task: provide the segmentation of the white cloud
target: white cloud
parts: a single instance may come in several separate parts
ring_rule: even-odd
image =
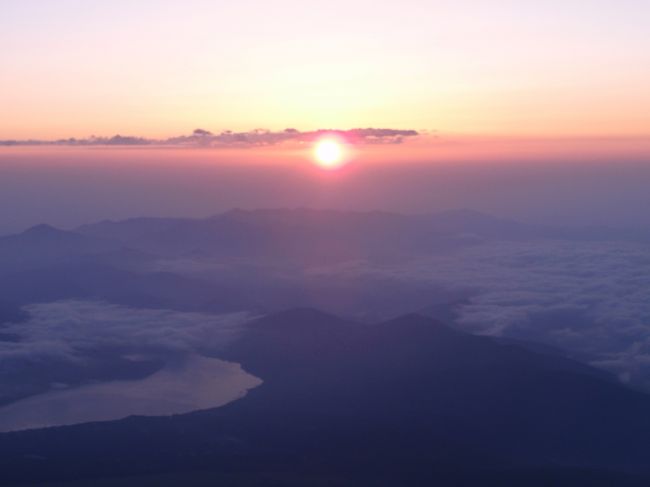
[[[82,362],[99,350],[115,350],[124,355],[139,354],[156,356],[202,352],[209,353],[217,351],[236,337],[244,323],[252,317],[247,313],[234,313],[217,315],[166,310],[136,309],[99,302],[70,300],[47,303],[33,304],[25,307],[31,316],[27,322],[6,325],[2,331],[20,336],[20,342],[0,342],[0,365],[17,360],[40,362],[56,359],[72,362]]]
[[[439,254],[405,263],[381,266],[359,263],[331,271],[348,275],[387,277],[400,280],[425,282],[468,291],[469,301],[460,308],[458,325],[472,332],[493,335],[514,336],[553,344],[595,364],[650,386],[650,246],[643,244],[620,242],[576,242],[539,240],[534,242],[500,241],[460,249],[454,253]]]

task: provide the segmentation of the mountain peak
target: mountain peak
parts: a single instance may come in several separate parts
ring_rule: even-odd
[[[306,326],[330,326],[333,324],[343,323],[345,321],[336,316],[314,308],[306,307],[298,307],[284,310],[270,314],[256,321],[261,326],[286,327],[294,327],[303,328]]]
[[[24,234],[33,234],[56,233],[62,232],[62,231],[48,224],[39,224],[31,227],[22,232]]]
[[[384,324],[389,325],[395,325],[406,324],[422,326],[435,327],[444,327],[448,328],[448,326],[432,318],[416,313],[406,313],[408,314],[401,315],[391,319],[384,322]]]
[[[443,323],[435,319],[414,313],[409,313],[375,325],[376,329],[381,336],[386,337],[395,344],[402,342],[418,343],[423,346],[430,341],[438,342],[443,337],[455,340],[457,339],[462,340],[470,336]]]
[[[41,238],[46,237],[53,237],[75,235],[71,232],[65,231],[52,226],[48,224],[39,224],[29,228],[21,233],[22,236],[37,237]]]
[[[436,219],[460,221],[470,223],[500,222],[517,223],[517,222],[501,218],[493,215],[469,208],[460,208],[456,209],[452,209],[432,214]]]

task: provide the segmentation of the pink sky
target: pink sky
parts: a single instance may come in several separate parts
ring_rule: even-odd
[[[543,2],[528,0],[408,0],[398,3],[379,0],[332,0],[328,2],[281,0],[270,2],[243,0],[237,2],[125,0],[90,2],[78,0],[6,0],[0,3],[0,108],[0,139],[50,138],[124,134],[153,137],[178,136],[199,126],[216,132],[226,129],[245,130],[261,127],[277,130],[292,126],[306,131],[321,128],[386,127],[401,129],[436,130],[443,134],[553,137],[582,136],[637,136],[650,134],[650,56],[650,3],[644,0],[548,0]]]

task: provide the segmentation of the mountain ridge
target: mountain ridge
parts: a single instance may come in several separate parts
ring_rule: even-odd
[[[38,479],[39,474],[61,479],[92,475],[128,475],[164,471],[169,464],[178,469],[238,473],[289,473],[298,470],[316,478],[325,471],[361,486],[382,477],[390,486],[401,480],[404,485],[477,485],[458,481],[465,476],[483,478],[487,471],[501,479],[500,486],[536,485],[533,479],[569,477],[571,481],[551,485],[594,486],[595,471],[630,472],[614,474],[620,485],[643,485],[637,476],[649,472],[645,446],[650,439],[649,396],[585,373],[572,361],[537,354],[520,347],[450,329],[432,319],[412,314],[375,324],[357,324],[317,310],[303,308],[286,310],[250,321],[242,336],[227,349],[222,358],[240,362],[243,368],[265,381],[243,398],[220,408],[167,418],[129,418],[125,420],[0,435],[0,466],[4,473],[3,486],[14,480]],[[127,461],[137,451],[138,463]]]

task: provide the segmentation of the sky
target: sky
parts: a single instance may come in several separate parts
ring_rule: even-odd
[[[647,226],[647,217],[650,206],[650,164],[645,160],[509,160],[496,152],[494,160],[434,159],[413,160],[403,156],[405,145],[365,148],[347,165],[338,171],[323,171],[301,150],[288,152],[280,148],[199,150],[140,148],[104,148],[38,147],[0,148],[0,236],[21,231],[31,226],[44,223],[67,229],[105,219],[117,220],[145,216],[176,217],[206,217],[235,208],[292,208],[301,207],[367,211],[380,210],[411,214],[468,208],[501,217],[545,225],[631,227]]]
[[[12,139],[108,136],[119,133],[148,137],[167,137],[191,132],[197,126],[214,131],[295,128],[300,129],[374,127],[492,136],[589,137],[634,137],[650,135],[650,2],[643,0],[496,0],[404,0],[400,2],[355,0],[305,1],[292,0],[219,2],[204,0],[113,0],[109,2],[89,2],[85,0],[1,0],[0,7],[0,139]]]
[[[650,175],[650,3],[646,0],[404,0],[400,2],[355,0],[301,1],[114,0],[106,3],[77,0],[0,0],[0,235],[21,230],[35,224],[48,223],[68,228],[106,218],[118,219],[139,216],[206,216],[235,207],[258,208],[302,206],[418,213],[466,207],[505,217],[547,224],[637,226],[647,215]],[[340,171],[329,171],[315,155],[321,129],[335,129],[345,143]],[[8,141],[71,139],[76,141],[53,147],[6,146]],[[199,127],[214,135],[191,135]]]

